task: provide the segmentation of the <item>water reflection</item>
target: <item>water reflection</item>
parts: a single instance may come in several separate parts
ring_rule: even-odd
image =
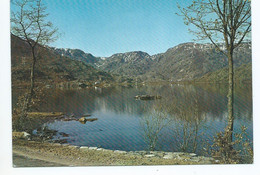
[[[144,115],[140,120],[141,129],[143,130],[144,134],[144,139],[147,144],[147,150],[152,151],[156,150],[154,149],[160,150],[161,144],[160,146],[158,141],[162,134],[162,130],[168,125],[169,125],[171,119],[168,115],[167,111],[157,106],[153,109],[151,109],[151,111],[145,114]]]
[[[212,137],[216,132],[223,131],[226,125],[227,113],[227,100],[226,95],[227,89],[226,85],[208,85],[204,84],[199,86],[187,85],[180,86],[176,85],[140,86],[128,87],[119,87],[96,89],[87,89],[49,92],[47,103],[41,106],[43,111],[58,111],[81,116],[87,113],[98,119],[97,121],[82,125],[78,122],[71,121],[67,122],[55,122],[49,125],[49,127],[69,134],[73,139],[68,138],[68,142],[73,144],[80,145],[96,146],[101,145],[106,148],[112,149],[131,150],[142,150],[146,149],[153,150],[177,151],[200,152],[203,148],[203,142],[211,143]],[[235,86],[235,130],[242,124],[247,125],[251,140],[252,138],[252,100],[251,87],[248,85]],[[141,94],[160,95],[162,99],[149,101],[135,100],[134,97]]]

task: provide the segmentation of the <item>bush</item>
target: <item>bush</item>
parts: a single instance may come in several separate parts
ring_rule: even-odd
[[[218,135],[214,137],[213,144],[211,147],[211,156],[217,159],[222,163],[229,164],[236,164],[253,163],[253,152],[252,143],[249,141],[248,136],[246,130],[248,129],[244,126],[241,126],[241,132],[239,133],[235,133],[234,136],[234,141],[230,142],[228,140],[228,134],[221,132],[216,134]]]

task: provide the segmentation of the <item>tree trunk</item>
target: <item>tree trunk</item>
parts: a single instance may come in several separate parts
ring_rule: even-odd
[[[228,110],[228,122],[226,130],[227,138],[229,143],[231,143],[233,139],[233,133],[234,115],[233,107],[234,93],[234,79],[233,62],[233,50],[232,48],[230,52],[229,50],[228,59],[228,79],[229,77],[228,84],[228,96],[227,94],[228,102],[228,106],[227,104]]]
[[[35,66],[36,62],[35,49],[36,48],[32,47],[32,62],[30,76],[30,88],[28,94],[26,94],[26,95],[23,108],[22,111],[22,116],[24,119],[27,115],[28,109],[29,111],[29,106],[31,102],[34,92],[34,87],[35,71]]]
[[[33,60],[32,65],[30,78],[31,82],[30,91],[30,97],[32,98],[34,91],[33,92],[34,88],[34,84],[35,74],[35,68],[36,60],[35,51],[33,47],[32,49],[32,56]],[[29,102],[31,102],[30,100]]]

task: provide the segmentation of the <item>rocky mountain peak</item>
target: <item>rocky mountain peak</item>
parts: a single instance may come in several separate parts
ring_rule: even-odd
[[[139,51],[132,51],[134,52],[119,53],[115,54],[108,58],[108,60],[113,61],[120,60],[122,62],[133,62],[145,60],[150,61],[151,59],[149,54],[145,52]]]

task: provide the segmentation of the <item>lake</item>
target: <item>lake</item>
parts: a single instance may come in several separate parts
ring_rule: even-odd
[[[114,87],[81,89],[75,90],[61,90],[49,91],[47,98],[46,103],[40,106],[42,111],[55,111],[64,112],[68,115],[72,115],[79,117],[85,114],[91,114],[90,118],[97,118],[97,120],[83,124],[77,121],[67,121],[57,120],[45,123],[42,127],[47,127],[52,130],[57,130],[58,134],[52,140],[66,139],[69,144],[81,146],[89,146],[106,148],[106,149],[131,151],[140,150],[181,151],[201,153],[212,143],[213,136],[218,132],[223,131],[226,125],[227,117],[227,85],[215,84],[183,85],[172,85],[134,86],[128,87],[118,86]],[[248,140],[253,141],[252,98],[252,87],[248,84],[244,85],[240,84],[235,87],[235,97],[234,107],[235,119],[234,128],[235,132],[239,132],[242,125],[247,126]],[[158,95],[162,96],[161,99],[145,101],[146,100],[136,100],[134,96],[143,94]],[[66,136],[58,133],[64,133],[69,134]]]

